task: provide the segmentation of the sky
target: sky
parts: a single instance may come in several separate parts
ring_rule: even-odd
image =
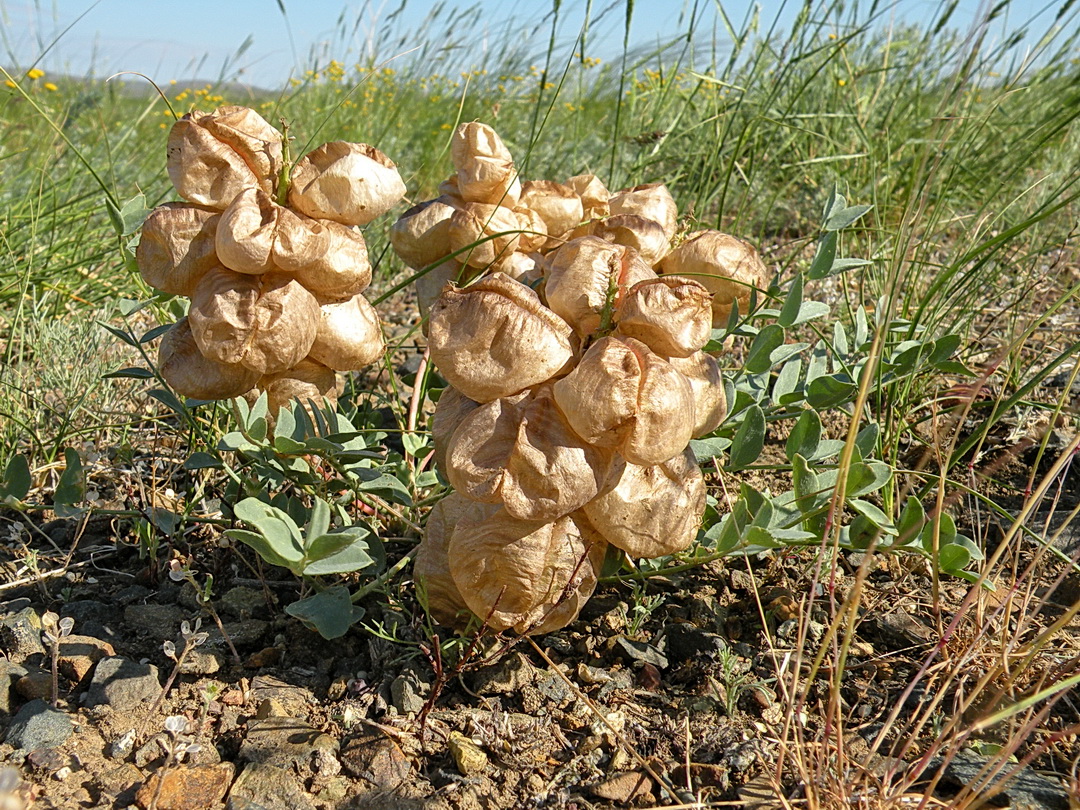
[[[265,88],[277,88],[304,70],[333,57],[348,65],[370,56],[381,62],[422,42],[457,42],[456,58],[480,62],[486,52],[509,40],[542,57],[551,33],[551,0],[447,0],[440,3],[403,0],[167,0],[0,0],[0,65],[21,72],[35,65],[49,73],[103,78],[122,71],[138,71],[158,81],[226,78]],[[562,0],[558,36],[571,41],[578,33],[590,7],[592,23],[586,38],[586,51],[603,59],[615,58],[621,51],[627,0]],[[694,0],[636,0],[630,27],[630,47],[647,48],[685,33],[695,6]],[[898,20],[928,23],[940,5],[934,0],[886,0],[882,23]],[[696,40],[707,42],[715,32],[722,45],[726,38],[715,0],[697,0]],[[763,29],[774,20],[789,27],[802,0],[777,1],[757,4]],[[992,6],[982,0],[961,0],[951,24],[964,31]],[[750,0],[727,0],[722,7],[736,26],[750,13]],[[1035,26],[1051,23],[1057,4],[1051,4]],[[1034,8],[1029,0],[1016,0],[1017,7]],[[445,61],[450,57],[433,53],[432,61]],[[1010,25],[1022,22],[1012,10]]]

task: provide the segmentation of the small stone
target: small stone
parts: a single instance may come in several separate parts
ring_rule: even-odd
[[[267,698],[272,698],[285,708],[288,714],[295,716],[303,716],[307,714],[309,706],[316,702],[313,694],[309,689],[289,683],[269,675],[260,675],[253,678],[250,685],[250,697],[257,705]]]
[[[996,787],[1006,772],[1009,776],[1002,792],[993,801],[994,805],[1004,798],[1012,810],[1067,810],[1072,807],[1067,790],[1062,783],[1042,775],[1026,765],[1014,773],[1012,766],[998,770],[998,777],[989,781]],[[938,788],[939,794],[948,794],[950,789],[969,787],[975,791],[975,800],[981,792],[986,792],[991,788],[987,783],[987,774],[996,772],[992,760],[969,749],[961,749],[945,767],[944,774]],[[929,764],[925,774],[931,774],[941,767],[942,759],[937,759]]]
[[[108,745],[106,751],[108,757],[112,759],[125,759],[133,750],[136,737],[136,733],[134,729],[130,729],[119,737],[111,741]]]
[[[4,658],[0,658],[0,716],[11,714],[14,707],[12,697],[15,684],[20,678],[28,674],[28,670],[20,664],[15,663]]]
[[[727,643],[721,636],[701,629],[691,624],[681,622],[671,624],[666,630],[666,652],[671,659],[677,663],[700,658],[710,659],[727,649]]]
[[[538,680],[539,672],[527,658],[518,651],[502,658],[494,664],[479,669],[474,676],[472,690],[478,694],[508,694],[515,693],[523,686]]]
[[[556,675],[551,675],[537,683],[537,688],[541,695],[548,700],[557,705],[561,705],[572,697],[571,689],[562,678]]]
[[[616,774],[590,788],[590,792],[599,798],[618,803],[627,804],[637,801],[644,803],[650,802],[653,785],[652,779],[645,774],[633,771]]]
[[[218,765],[172,768],[163,774],[159,772],[152,775],[136,794],[136,802],[140,808],[149,808],[157,795],[157,810],[205,810],[221,802],[233,780],[236,768],[228,761]]]
[[[45,655],[45,648],[41,640],[41,625],[40,618],[32,608],[28,607],[0,619],[0,648],[4,649],[8,659],[20,664],[32,655]]]
[[[926,645],[932,642],[934,637],[933,631],[925,625],[919,622],[903,609],[899,609],[889,613],[885,613],[877,617],[875,623],[877,632],[886,642],[896,648],[903,648]]]
[[[636,661],[650,663],[660,669],[666,669],[669,663],[667,657],[663,654],[653,645],[629,639],[624,636],[620,636],[615,639],[616,644],[629,659]]]
[[[25,761],[28,766],[34,770],[49,773],[54,772],[67,765],[67,758],[63,757],[55,748],[38,748],[31,751]]]
[[[248,669],[260,669],[273,666],[279,663],[283,656],[283,652],[281,648],[272,646],[264,648],[248,656],[244,663],[244,667]]]
[[[263,720],[269,717],[289,717],[290,715],[287,709],[280,701],[275,698],[265,698],[259,704],[256,711],[256,720]]]
[[[87,709],[104,703],[122,711],[133,709],[138,703],[155,701],[161,693],[161,685],[159,680],[157,667],[150,664],[141,664],[122,657],[121,656],[102,658],[95,667],[86,700]]]
[[[291,769],[261,762],[251,762],[246,765],[230,789],[226,810],[315,810],[315,806],[300,778]]]
[[[73,731],[72,721],[66,713],[51,707],[43,700],[37,699],[26,703],[12,719],[7,731],[5,742],[17,749],[33,750],[39,748],[54,748],[60,746],[69,738]]]
[[[238,754],[240,759],[247,762],[257,762],[289,768],[301,767],[305,769],[309,768],[313,753],[320,748],[336,753],[338,746],[337,741],[300,720],[290,717],[271,716],[264,719],[251,722]]]
[[[43,699],[51,699],[52,689],[52,678],[51,673],[38,670],[32,670],[15,682],[15,691],[26,700]]]
[[[116,656],[115,650],[111,644],[91,636],[72,635],[61,639],[59,646],[58,669],[66,678],[75,683],[81,682],[102,658]]]
[[[168,747],[171,741],[169,735],[163,731],[152,735],[145,743],[135,750],[133,760],[134,764],[140,768],[145,768],[152,763],[163,763],[167,754]]]
[[[237,649],[245,649],[249,650],[262,644],[270,626],[269,622],[253,619],[225,622],[222,625],[229,638]],[[214,625],[202,628],[209,633],[208,644],[218,649],[229,649],[221,633]]]
[[[404,715],[417,714],[423,710],[431,686],[423,681],[415,671],[410,669],[398,676],[391,684],[391,700],[396,709]]]
[[[267,611],[267,601],[263,591],[243,586],[237,586],[229,589],[222,596],[219,601],[221,613],[240,620],[244,620],[266,615]]]
[[[343,744],[340,754],[341,762],[346,772],[354,777],[366,780],[382,790],[392,790],[408,780],[411,774],[411,765],[401,748],[395,741],[380,732],[350,739]]]
[[[199,675],[212,675],[218,672],[222,667],[221,657],[215,653],[196,649],[189,652],[180,670],[182,674]]]
[[[144,634],[159,641],[172,640],[178,631],[181,623],[187,618],[187,611],[174,604],[132,604],[124,608],[124,621],[131,629]]]
[[[487,755],[477,744],[460,732],[452,731],[449,736],[448,747],[452,757],[459,772],[465,776],[472,776],[482,772],[486,769],[488,762]]]

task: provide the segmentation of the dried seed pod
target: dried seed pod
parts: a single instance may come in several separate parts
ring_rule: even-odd
[[[299,400],[310,413],[310,400],[320,405],[324,398],[334,402],[338,398],[337,377],[334,371],[326,366],[307,357],[288,370],[264,376],[259,380],[258,387],[267,393],[268,413],[274,418],[282,407],[288,407],[295,400]]]
[[[581,198],[583,206],[583,219],[603,218],[608,216],[610,212],[609,201],[611,194],[600,179],[592,174],[582,174],[569,178],[564,184],[570,188]]]
[[[695,422],[694,401],[690,383],[666,361],[642,343],[631,338],[605,337],[593,343],[573,371],[552,385],[555,401],[578,436],[591,445],[616,448],[630,462],[646,466],[661,463],[683,451],[689,442]]]
[[[568,516],[547,523],[517,520],[502,509],[487,517],[462,517],[454,528],[448,548],[450,572],[461,596],[474,614],[496,631],[511,629],[519,633],[541,634],[562,628],[574,620],[594,589],[607,544],[585,519]]]
[[[661,183],[641,185],[612,194],[609,201],[611,215],[636,215],[659,223],[670,240],[675,234],[677,229],[678,211],[676,203],[666,186]]]
[[[511,154],[495,131],[488,125],[477,122],[461,124],[454,135],[451,144],[451,159],[456,171],[456,190],[464,201],[484,203],[512,208],[518,204],[521,187]]]
[[[542,217],[533,209],[523,206],[519,206],[513,210],[517,215],[523,231],[520,235],[517,250],[523,253],[529,253],[541,250],[548,241],[548,228]]]
[[[583,337],[593,334],[600,328],[605,311],[612,314],[613,308],[627,288],[640,281],[658,277],[633,250],[609,243],[596,237],[584,237],[569,242],[551,255],[545,287],[545,295],[550,308],[572,326],[577,334]]]
[[[447,447],[447,477],[457,490],[473,500],[491,503],[501,502],[512,517],[524,520],[553,520],[579,508],[594,497],[607,480],[612,462],[612,453],[588,444],[574,432],[552,398],[550,387],[544,386],[529,393],[501,399],[482,405],[467,415],[454,432]]]
[[[274,193],[282,159],[281,135],[255,112],[246,107],[226,106],[208,114],[194,111],[177,120],[170,132],[167,145],[167,166],[169,175],[178,193],[188,201],[222,210],[245,188],[258,187],[270,194]]]
[[[345,225],[362,226],[388,211],[403,198],[406,188],[395,165],[384,153],[370,145],[335,141],[319,147],[302,158],[293,170],[288,197],[290,207],[313,218],[332,220]]]
[[[273,255],[281,213],[287,210],[277,205],[267,193],[256,187],[250,187],[238,194],[221,215],[216,237],[216,250],[221,264],[233,271],[250,274],[260,274],[274,270]]]
[[[671,554],[688,547],[696,536],[706,504],[706,491],[704,479],[692,450],[686,448],[684,452],[663,463],[651,466],[641,466],[627,462],[616,475],[614,485],[585,506],[583,510],[595,529],[611,544],[627,552],[631,557],[652,558]]]
[[[654,267],[668,254],[670,247],[670,240],[663,227],[655,221],[636,215],[620,214],[590,223],[590,233],[609,242],[633,248],[650,267]]]
[[[413,577],[422,588],[426,597],[426,608],[438,624],[460,629],[467,625],[471,614],[454,581],[450,571],[448,548],[453,529],[465,517],[470,517],[474,520],[483,520],[498,511],[498,507],[469,501],[458,493],[451,493],[433,506],[426,522],[423,538],[417,548],[413,564]]]
[[[616,313],[619,333],[644,342],[656,353],[666,357],[686,357],[698,351],[707,343],[711,333],[711,296],[705,287],[693,280],[676,276],[666,276],[639,282],[629,289],[620,301]]]
[[[374,308],[360,293],[342,302],[321,303],[320,309],[321,317],[314,341],[309,352],[309,358],[337,371],[349,371],[361,369],[381,357],[385,347],[379,318]]]
[[[584,217],[582,199],[572,188],[554,181],[532,180],[522,184],[521,205],[535,211],[545,223],[547,233],[554,235],[566,233],[581,223]]]
[[[768,272],[755,248],[741,239],[713,230],[697,232],[676,248],[661,262],[660,271],[664,273],[691,277],[704,285],[713,295],[713,324],[718,327],[723,326],[729,318],[733,303],[737,301],[741,313],[747,313],[753,288],[765,289],[768,284]]]
[[[695,425],[692,438],[699,438],[713,432],[723,421],[727,413],[727,404],[725,390],[719,366],[715,358],[703,351],[699,351],[685,358],[672,357],[667,361],[689,381],[695,404]]]
[[[422,329],[425,336],[429,334],[430,314],[431,308],[439,298],[447,284],[451,282],[459,286],[463,286],[479,273],[475,268],[470,268],[451,259],[414,278],[414,284],[417,295],[419,312],[422,319]]]
[[[502,260],[498,265],[499,271],[513,279],[535,290],[544,277],[544,265],[539,254],[535,253],[526,254],[521,252],[514,252]]]
[[[176,323],[163,337],[159,348],[158,367],[162,376],[171,387],[184,396],[205,400],[224,399],[242,395],[253,388],[259,380],[259,373],[236,363],[222,363],[204,356],[198,349],[187,317]]]
[[[518,249],[523,222],[512,210],[491,204],[470,202],[466,203],[452,214],[449,225],[450,246],[453,252],[465,251],[457,256],[457,260],[478,268],[485,268]],[[472,245],[482,239],[486,241]]]
[[[297,217],[290,212],[283,215],[275,251],[275,265],[292,276],[309,291],[324,299],[339,300],[355,296],[369,286],[373,274],[364,237],[357,229],[331,220],[319,221],[304,217]],[[312,249],[317,244],[318,251]]]
[[[474,400],[486,402],[521,391],[551,378],[572,359],[574,351],[570,327],[541,303],[535,291],[501,273],[496,273],[462,289],[447,288],[431,308],[428,328],[430,355],[448,382]]]
[[[448,386],[442,393],[436,405],[431,422],[434,462],[439,469],[446,475],[446,461],[447,447],[452,436],[462,421],[471,413],[480,407],[480,403],[467,397],[452,386]]]
[[[292,278],[276,272],[258,276],[241,274],[219,267],[208,272],[197,286],[192,296],[189,319],[199,349],[208,358],[224,363],[240,363],[264,375],[284,371],[294,366],[307,355],[314,341],[320,317],[318,303],[314,296]]]
[[[445,260],[452,251],[450,244],[450,219],[456,209],[463,205],[459,199],[445,195],[436,199],[420,203],[407,210],[390,229],[390,241],[396,253],[409,268],[420,269]]]
[[[215,251],[215,236],[221,213],[210,208],[184,203],[166,203],[154,209],[143,224],[139,243],[136,252],[136,260],[142,277],[150,286],[173,295],[190,296],[199,279],[208,271],[219,264]]]

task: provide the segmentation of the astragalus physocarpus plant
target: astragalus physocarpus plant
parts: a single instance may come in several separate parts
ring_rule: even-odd
[[[135,257],[145,282],[166,293],[190,298],[189,313],[164,335],[159,352],[159,371],[177,392],[199,400],[225,399],[265,390],[271,416],[295,398],[318,401],[337,398],[337,372],[361,369],[383,355],[384,344],[378,315],[362,294],[372,278],[365,240],[358,229],[389,210],[402,198],[406,189],[393,162],[373,146],[336,141],[322,145],[289,166],[282,134],[249,108],[228,105],[209,113],[191,112],[176,121],[167,141],[167,172],[183,202],[168,202],[153,210],[144,223]]]
[[[717,359],[703,351],[715,325],[725,324],[737,301],[745,313],[753,289],[766,287],[766,268],[753,248],[741,240],[712,230],[678,236],[678,209],[664,184],[648,184],[611,193],[595,175],[580,175],[563,182],[519,179],[512,156],[491,126],[468,122],[455,132],[450,153],[456,171],[441,185],[442,196],[410,208],[391,229],[391,242],[406,265],[426,272],[416,280],[431,358],[450,385],[439,399],[433,423],[436,462],[455,491],[434,507],[416,557],[415,575],[438,622],[460,625],[471,612],[492,629],[543,634],[572,622],[594,588],[609,545],[634,558],[655,558],[686,549],[696,537],[706,505],[705,482],[689,441],[714,431],[726,415],[726,400]]]

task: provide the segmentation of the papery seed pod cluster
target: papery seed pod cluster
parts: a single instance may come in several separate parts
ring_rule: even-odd
[[[182,395],[210,401],[266,391],[271,415],[294,399],[337,398],[337,372],[361,369],[382,355],[385,346],[377,313],[362,294],[372,279],[366,244],[358,228],[390,210],[404,196],[405,187],[394,163],[373,146],[338,141],[324,144],[303,157],[286,173],[282,134],[249,108],[228,105],[209,113],[191,112],[176,121],[168,137],[167,172],[183,202],[168,202],[153,210],[144,223],[135,259],[146,283],[167,293],[190,298],[189,314],[164,335],[159,351],[159,368],[166,381]]]
[[[609,545],[633,557],[658,557],[687,548],[696,535],[705,506],[705,483],[688,441],[716,430],[727,411],[717,360],[703,351],[714,326],[724,324],[735,301],[745,313],[752,289],[766,285],[766,268],[750,244],[712,230],[679,237],[677,206],[664,184],[648,184],[611,193],[594,175],[580,175],[561,182],[519,179],[510,151],[490,126],[473,122],[458,128],[450,152],[455,171],[440,187],[441,196],[412,207],[391,228],[391,242],[404,263],[420,272],[417,286],[431,358],[450,385],[441,395],[433,417],[435,461],[455,491],[434,507],[416,558],[415,575],[435,619],[458,626],[472,613],[494,629],[528,633],[550,632],[571,622],[591,594]]]

